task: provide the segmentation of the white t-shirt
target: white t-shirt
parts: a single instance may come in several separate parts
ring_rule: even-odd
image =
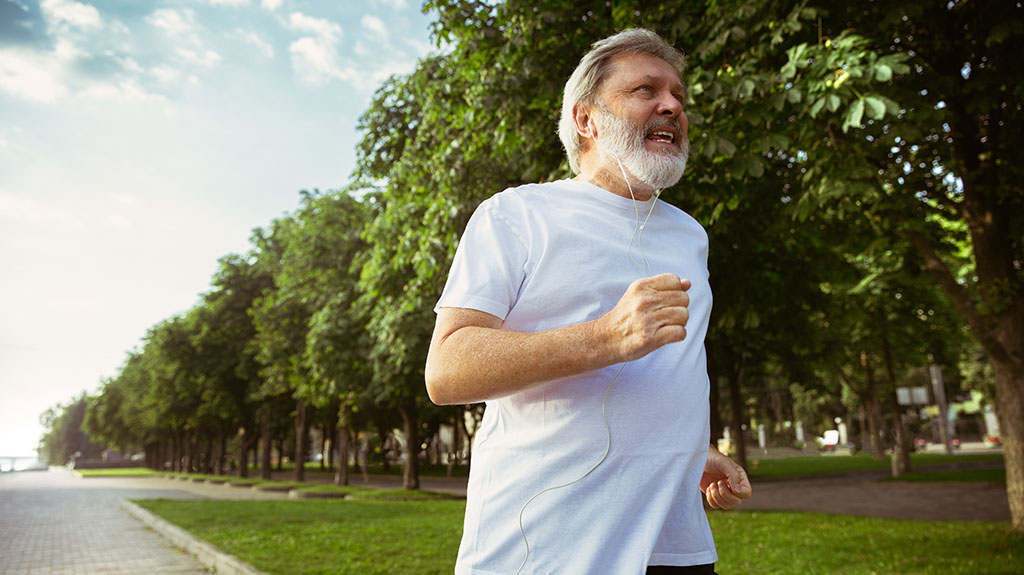
[[[606,409],[612,444],[607,459],[581,482],[541,494],[524,509],[523,525],[529,544],[529,558],[522,575],[642,575],[648,565],[692,565],[712,563],[718,559],[698,488],[710,441],[707,373],[704,342],[712,304],[707,269],[707,234],[693,218],[663,201],[634,202],[585,182],[569,180],[505,190],[482,203],[473,215],[460,242],[445,289],[437,306],[476,309],[504,319],[503,330],[538,332],[597,319],[612,309],[635,279],[670,272],[692,281],[686,340],[666,346],[626,365],[609,392]],[[619,365],[559,380],[488,403],[474,446],[463,537],[455,571],[457,575],[513,575],[528,554],[518,520],[525,503],[541,491],[579,479],[600,460],[609,444],[601,404]],[[637,232],[637,212],[642,223],[653,203],[657,202],[641,234]]]

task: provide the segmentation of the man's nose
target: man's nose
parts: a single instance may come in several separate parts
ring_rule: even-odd
[[[683,103],[679,101],[674,94],[666,94],[660,98],[658,112],[659,115],[675,118],[679,117],[682,113],[683,107]]]

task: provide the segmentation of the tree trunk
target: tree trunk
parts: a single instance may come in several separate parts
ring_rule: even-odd
[[[722,420],[719,408],[721,395],[718,378],[718,371],[713,350],[713,345],[708,341],[705,345],[706,349],[708,372],[710,389],[709,391],[710,423],[711,439],[713,443],[723,436],[723,432],[724,424]]]
[[[1024,369],[1018,364],[1014,366],[999,362],[992,362],[998,399],[997,412],[1003,446],[1007,485],[1007,492],[1013,529],[1024,532]]]
[[[215,462],[214,474],[220,476],[225,475],[225,465],[227,446],[227,434],[226,423],[222,423],[219,429],[217,441],[218,442],[217,455]]]
[[[238,477],[243,478],[247,478],[249,469],[249,451],[252,434],[247,432],[246,427],[240,427],[238,433]]]
[[[335,485],[340,485],[345,486],[349,485],[350,477],[348,462],[350,457],[351,438],[348,427],[343,425],[338,425],[337,430],[338,462],[335,475]]]
[[[206,434],[206,449],[204,453],[204,473],[208,474],[212,474],[213,470],[213,464],[215,445],[215,440],[213,434]]]
[[[260,454],[260,477],[267,480],[272,479],[272,463],[271,461],[272,449],[271,412],[269,404],[264,404],[260,411],[260,441],[261,445]]]
[[[470,433],[465,421],[465,411],[457,418],[457,422],[461,428],[466,440],[466,456],[464,459],[466,466],[471,465],[473,445],[475,434],[477,426],[474,426],[474,432]]]
[[[296,398],[295,433],[296,433],[294,457],[295,463],[295,468],[294,481],[305,481],[304,466],[306,458],[308,425],[307,420],[307,408],[305,398]]]
[[[377,429],[380,442],[382,470],[386,473],[390,471],[390,462],[388,456],[387,443],[388,435],[388,431],[386,427],[378,424]]]
[[[897,468],[900,475],[911,472],[911,463],[910,454],[912,447],[905,423],[903,411],[899,405],[896,393],[898,384],[893,365],[891,350],[887,335],[887,331],[884,317],[880,317],[879,328],[880,342],[882,346],[882,356],[887,378],[892,388],[891,392],[886,395],[886,402],[890,411],[893,415],[893,420],[895,432],[895,449],[898,457]]]
[[[403,429],[406,441],[406,457],[403,469],[403,488],[410,490],[416,490],[420,489],[418,458],[420,443],[418,432],[418,416],[414,400],[408,400],[399,409],[403,422]]]
[[[730,358],[728,365],[728,379],[730,394],[730,401],[732,413],[732,436],[735,449],[735,459],[741,467],[747,468],[745,435],[743,429],[744,413],[740,387],[742,372],[741,359]]]
[[[867,411],[868,429],[874,459],[879,460],[884,459],[885,455],[880,433],[880,411],[877,399],[876,386],[870,358],[866,351],[862,351],[860,355],[861,364],[864,370],[865,384],[863,391],[858,394],[861,398],[862,410]]]

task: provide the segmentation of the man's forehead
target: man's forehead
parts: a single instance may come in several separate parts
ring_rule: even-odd
[[[626,54],[613,57],[610,61],[610,74],[605,78],[605,83],[633,82],[642,81],[648,83],[668,83],[672,88],[685,89],[678,73],[672,65],[658,57],[643,53],[637,54]]]

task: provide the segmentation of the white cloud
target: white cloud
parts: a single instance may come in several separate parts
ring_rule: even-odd
[[[278,9],[282,4],[282,0],[262,0],[261,4],[261,8],[268,11],[274,11]]]
[[[119,102],[119,103],[142,101],[165,102],[165,98],[157,94],[150,93],[134,78],[116,78],[111,81],[91,83],[76,94],[83,98]]]
[[[164,66],[155,66],[149,70],[149,74],[162,84],[172,85],[176,83],[180,76],[180,72],[179,70],[169,66]]]
[[[64,0],[43,0],[40,4],[40,9],[49,26],[53,28],[59,28],[67,25],[83,29],[101,28],[102,22],[98,10],[90,5]]]
[[[361,21],[361,24],[364,29],[370,32],[382,37],[382,39],[386,41],[389,36],[389,31],[384,22],[380,19],[371,15],[364,15]]]
[[[249,0],[208,0],[211,5],[240,6],[249,4]]]
[[[5,192],[0,192],[0,218],[11,220],[16,223],[32,225],[49,224],[67,225],[76,228],[84,227],[85,222],[80,219],[70,210],[64,207],[48,204],[32,199]]]
[[[294,41],[289,47],[293,70],[302,81],[313,84],[321,84],[333,79],[350,80],[355,78],[357,72],[349,66],[343,66],[340,61],[338,47],[343,31],[340,25],[329,20],[305,15],[300,12],[292,12],[286,25],[291,29],[308,35]]]
[[[340,64],[335,43],[325,41],[321,38],[304,37],[291,44],[289,48],[293,69],[300,79],[310,84],[321,84],[332,79],[353,80],[356,76],[356,71],[350,67],[345,67]]]
[[[395,10],[404,10],[407,8],[407,4],[405,0],[376,0],[374,4],[386,6],[391,8]]]
[[[188,63],[195,64],[207,68],[211,68],[217,65],[221,61],[221,57],[216,51],[208,50],[201,52],[183,48],[177,50],[178,55]]]
[[[245,42],[257,48],[261,55],[267,58],[271,58],[275,55],[275,51],[272,45],[263,40],[257,33],[237,28],[235,31],[235,35]]]
[[[288,26],[293,30],[304,33],[312,34],[327,39],[340,39],[342,32],[341,26],[336,23],[326,19],[307,16],[299,12],[294,12],[289,16]]]
[[[194,35],[198,28],[195,18],[195,12],[187,8],[180,12],[176,10],[167,8],[157,10],[145,18],[146,22],[172,36],[179,36]]]
[[[45,53],[15,49],[0,49],[0,90],[24,99],[40,102],[53,102],[69,93],[62,80],[64,65],[60,60]]]

